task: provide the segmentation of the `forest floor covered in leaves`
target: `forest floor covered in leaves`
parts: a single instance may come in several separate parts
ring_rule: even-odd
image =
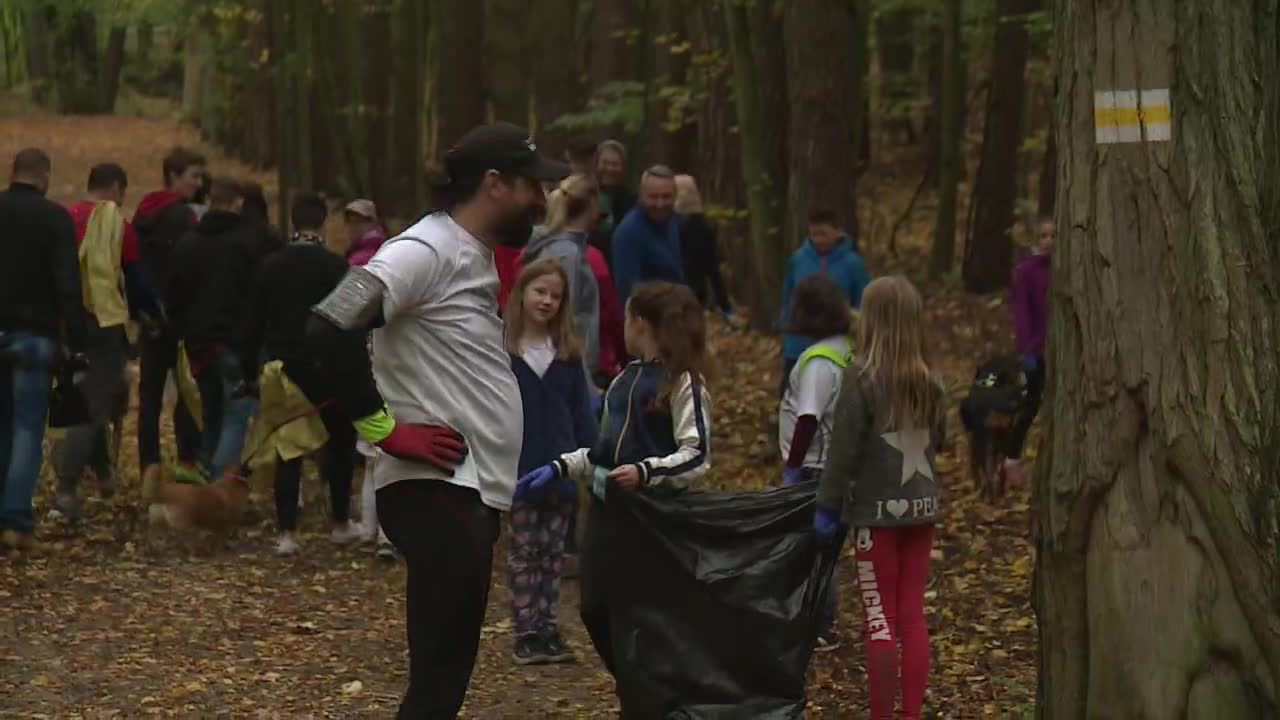
[[[121,491],[111,500],[89,500],[81,525],[42,524],[43,549],[32,557],[0,557],[0,717],[96,718],[150,716],[211,717],[389,717],[407,681],[403,615],[403,567],[378,561],[366,548],[336,548],[327,541],[325,489],[310,476],[304,481],[303,554],[286,560],[272,555],[271,499],[267,488],[255,488],[250,522],[232,541],[214,546],[191,544],[148,526],[140,497],[132,424],[123,447]],[[1034,619],[1029,603],[1032,562],[1027,488],[1016,488],[996,507],[979,500],[963,468],[966,441],[953,410],[947,450],[938,460],[946,479],[945,519],[938,532],[927,602],[934,656],[928,705],[931,718],[1024,717],[1033,708],[1036,658]],[[576,614],[576,583],[566,580],[561,616],[582,662],[564,667],[518,668],[512,664],[504,536],[494,574],[494,590],[465,718],[611,717],[617,711],[610,679],[594,657]],[[778,340],[715,327],[712,342],[720,371],[712,387],[715,425],[711,487],[761,489],[777,483],[779,463],[768,451],[776,406]],[[44,146],[54,158],[53,195],[60,200],[74,200],[92,162],[119,159],[130,173],[132,203],[158,182],[160,158],[173,143],[198,144],[194,132],[172,122],[131,118],[0,118],[0,159],[27,145]],[[981,358],[1010,348],[1008,308],[1000,299],[970,297],[941,285],[926,287],[930,351],[949,385],[954,409]],[[851,559],[840,566],[842,649],[813,659],[809,687],[811,717],[864,717],[866,694]],[[870,252],[871,269],[925,267],[924,252],[904,237],[902,258],[892,261]],[[46,467],[38,501],[40,513],[51,506],[54,481]],[[248,173],[210,152],[215,170]]]

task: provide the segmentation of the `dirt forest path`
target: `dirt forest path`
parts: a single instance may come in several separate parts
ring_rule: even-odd
[[[87,718],[133,717],[336,718],[391,717],[407,679],[403,615],[403,568],[376,560],[366,548],[335,548],[327,540],[325,491],[310,472],[304,481],[303,554],[286,560],[272,555],[271,497],[267,488],[254,488],[250,523],[233,540],[212,547],[184,542],[149,527],[141,502],[131,423],[123,447],[121,490],[111,501],[90,500],[80,527],[42,523],[43,550],[33,558],[0,558],[0,717]],[[953,412],[951,443],[939,462],[948,479],[946,519],[939,532],[927,602],[934,654],[929,717],[1027,717],[1033,702],[1036,650],[1029,596],[1031,566],[1026,489],[1017,489],[996,508],[979,502],[959,467],[965,443]],[[560,617],[582,662],[566,666],[518,669],[512,664],[504,537],[499,540],[493,590],[479,660],[464,713],[467,718],[588,718],[616,716],[611,680],[596,660],[576,615],[576,582],[566,580]],[[46,148],[54,162],[53,198],[74,201],[93,162],[119,161],[130,174],[129,207],[159,182],[161,156],[177,143],[202,147],[194,131],[172,122],[131,118],[0,118],[0,163],[28,144]],[[715,425],[711,487],[757,490],[777,482],[777,464],[765,452],[775,406],[777,340],[714,329],[712,338],[720,372],[712,388]],[[957,400],[981,355],[1007,348],[1007,308],[997,301],[968,298],[940,289],[929,294],[931,348]],[[810,717],[854,718],[866,716],[858,611],[849,560],[840,565],[842,649],[814,658],[809,677]],[[253,173],[207,148],[213,170],[271,183],[267,173]],[[53,480],[46,466],[36,510],[42,515],[52,502]]]

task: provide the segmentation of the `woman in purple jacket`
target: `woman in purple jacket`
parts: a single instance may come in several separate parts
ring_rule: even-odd
[[[349,203],[344,209],[344,218],[350,243],[346,253],[348,264],[353,267],[362,267],[369,262],[386,240],[386,233],[379,221],[374,203],[366,199],[358,199]]]
[[[1038,224],[1038,239],[1033,252],[1015,268],[1012,285],[1012,302],[1016,341],[1027,383],[1027,393],[1022,411],[1013,426],[1006,454],[1005,473],[1015,485],[1024,481],[1021,459],[1026,436],[1040,408],[1044,388],[1045,370],[1044,358],[1046,337],[1048,326],[1048,291],[1051,275],[1051,258],[1056,236],[1056,222],[1051,218],[1042,218]]]

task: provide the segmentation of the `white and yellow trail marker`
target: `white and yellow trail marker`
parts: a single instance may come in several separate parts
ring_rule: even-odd
[[[1169,89],[1109,90],[1095,92],[1095,113],[1096,143],[1102,144],[1170,141],[1172,136],[1172,120]]]

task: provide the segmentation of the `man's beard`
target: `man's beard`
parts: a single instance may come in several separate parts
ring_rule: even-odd
[[[497,243],[508,247],[519,248],[526,247],[531,238],[535,224],[541,219],[542,213],[537,210],[523,210],[514,214],[494,230],[494,238]]]

